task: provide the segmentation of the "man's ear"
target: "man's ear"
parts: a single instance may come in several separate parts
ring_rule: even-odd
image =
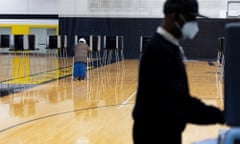
[[[177,18],[180,16],[176,16],[179,14],[175,13],[169,13],[168,15],[167,13],[167,18],[170,19],[172,20],[170,21],[176,21],[180,18]]]
[[[182,14],[180,13],[176,13],[175,17],[175,21],[182,27],[184,25],[185,21]]]
[[[175,20],[177,21],[182,20],[180,18],[180,14],[178,13],[174,13],[175,15]]]

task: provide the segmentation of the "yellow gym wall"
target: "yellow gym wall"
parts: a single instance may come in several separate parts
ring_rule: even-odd
[[[12,73],[12,78],[16,78],[25,77],[23,80],[19,79],[20,80],[16,79],[12,82],[14,83],[19,84],[24,84],[31,83],[31,79],[30,79],[29,75],[31,75],[31,68],[30,64],[31,64],[30,60],[30,56],[29,56],[27,51],[22,52],[24,53],[18,52],[12,53],[11,61]],[[58,25],[54,24],[50,25],[34,24],[35,25],[25,24],[0,24],[0,27],[5,28],[9,28],[11,29],[11,33],[12,35],[23,34],[30,34],[30,29],[33,28],[55,28],[56,30],[56,34],[57,36],[59,32],[58,27]],[[56,61],[56,67],[58,67],[58,61]],[[57,71],[56,74],[57,75],[58,75]]]
[[[59,33],[58,26],[57,24],[48,25],[40,24],[31,25],[29,24],[0,24],[0,27],[5,28],[9,28],[11,29],[11,33],[12,35],[17,34],[28,34],[30,33],[30,29],[33,28],[52,28],[56,29],[56,34],[58,34]]]
[[[11,29],[11,33],[14,35],[19,34],[29,34],[29,32],[30,30],[28,25],[12,25]]]

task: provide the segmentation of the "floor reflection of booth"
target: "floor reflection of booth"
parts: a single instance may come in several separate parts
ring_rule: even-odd
[[[61,36],[59,35],[50,35],[48,36],[47,37],[47,48],[46,46],[47,52],[47,58],[48,64],[45,69],[48,70],[55,70],[59,68],[59,50],[61,47]],[[58,71],[55,72],[56,76],[57,77],[59,76]]]
[[[36,44],[35,40],[36,40],[34,35],[13,35],[13,43],[10,49],[9,49],[10,51],[12,63],[12,78],[23,77],[25,77],[25,82],[29,82],[30,80],[29,76],[28,78],[27,76],[31,74],[30,63],[31,65],[30,58],[30,53],[35,50],[36,50],[35,44]]]

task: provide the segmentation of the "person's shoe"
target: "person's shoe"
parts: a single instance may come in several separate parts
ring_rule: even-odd
[[[86,80],[86,77],[82,77],[81,81],[82,80]]]
[[[77,77],[74,77],[73,80],[76,81],[80,78]]]

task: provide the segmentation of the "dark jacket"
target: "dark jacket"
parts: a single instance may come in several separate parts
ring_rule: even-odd
[[[149,143],[154,142],[158,143],[165,142],[168,144],[181,144],[181,135],[187,123],[200,124],[207,124],[224,123],[224,115],[222,111],[216,107],[204,104],[201,100],[191,96],[189,90],[188,81],[185,68],[179,48],[162,37],[160,34],[156,33],[152,38],[152,39],[144,50],[141,59],[139,67],[139,81],[137,91],[136,101],[133,112],[134,126],[133,132],[134,134],[135,144],[142,143]],[[149,142],[144,142],[145,139]]]

